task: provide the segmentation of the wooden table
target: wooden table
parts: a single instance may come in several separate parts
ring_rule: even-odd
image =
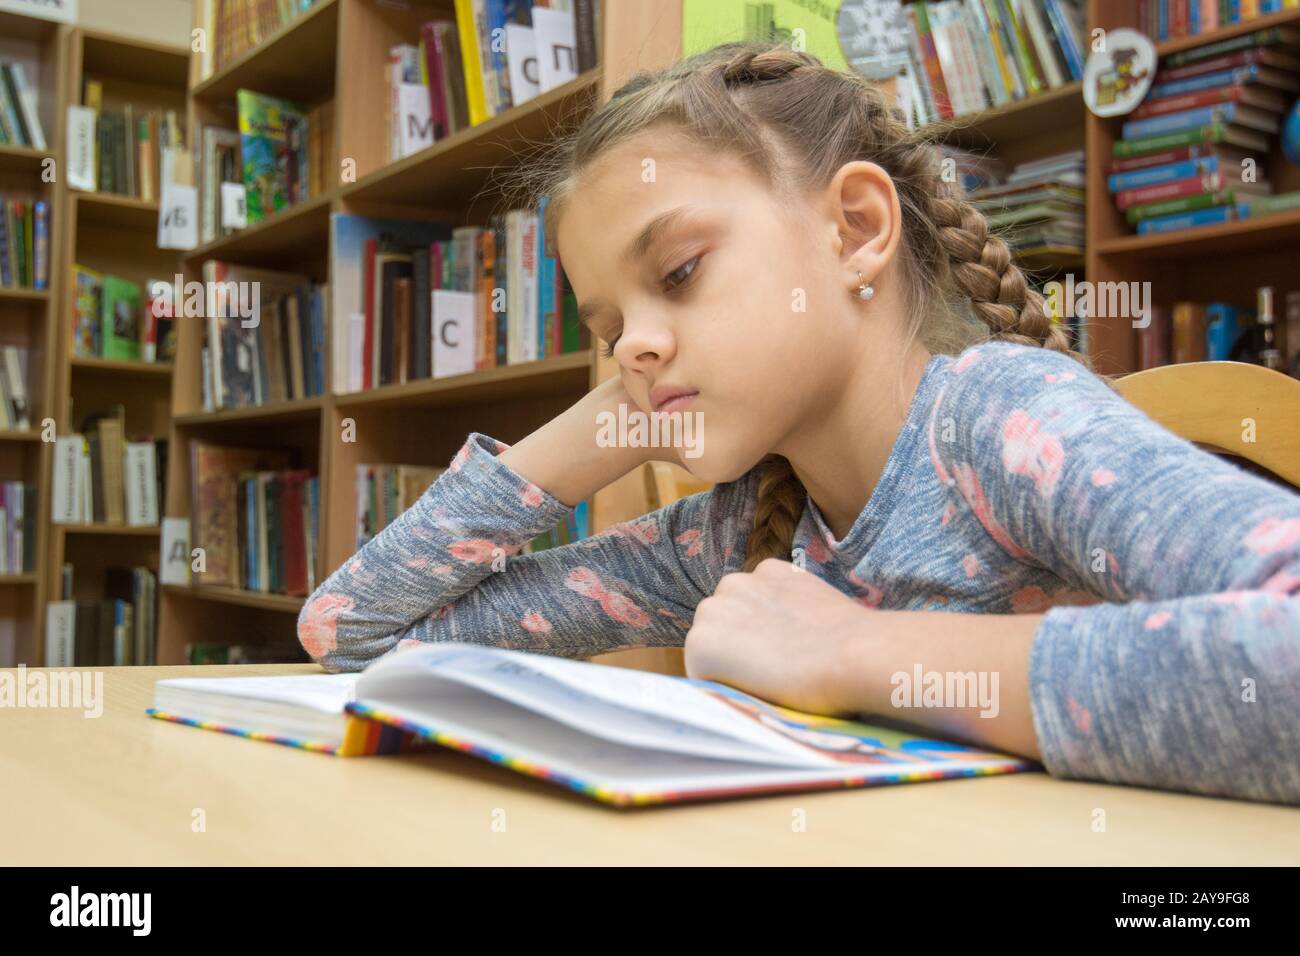
[[[371,864],[1293,864],[1300,860],[1300,811],[1284,807],[1051,779],[1042,773],[620,810],[456,752],[374,758],[337,758],[146,718],[155,680],[167,677],[314,673],[319,667],[308,665],[105,668],[103,716],[87,720],[78,709],[0,709],[0,864],[92,865]],[[1097,809],[1105,813],[1105,832],[1093,832]]]

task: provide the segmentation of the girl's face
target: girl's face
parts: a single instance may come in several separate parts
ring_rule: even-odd
[[[575,291],[583,319],[618,362],[625,387],[641,411],[691,414],[703,435],[702,454],[689,458],[678,448],[677,459],[698,478],[714,482],[736,480],[770,452],[780,452],[788,436],[826,410],[843,391],[867,344],[864,321],[852,294],[853,272],[840,239],[839,213],[824,195],[777,195],[759,175],[731,154],[708,153],[669,130],[659,129],[638,134],[610,150],[582,172],[562,210],[556,229],[562,262]]]

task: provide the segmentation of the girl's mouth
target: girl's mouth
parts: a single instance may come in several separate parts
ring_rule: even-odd
[[[659,386],[652,390],[650,396],[653,409],[657,413],[669,413],[683,410],[691,404],[698,395],[698,390],[680,387],[666,386]]]

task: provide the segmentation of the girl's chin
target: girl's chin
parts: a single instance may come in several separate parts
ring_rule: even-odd
[[[714,484],[723,484],[738,480],[751,470],[762,458],[751,460],[738,456],[706,452],[694,458],[688,457],[679,449],[677,456],[677,462],[698,480]]]

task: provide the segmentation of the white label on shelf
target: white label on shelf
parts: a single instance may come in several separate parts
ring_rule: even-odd
[[[246,202],[246,187],[243,183],[223,182],[221,186],[221,224],[223,228],[238,229],[244,229],[247,225]]]
[[[475,369],[475,305],[476,297],[474,293],[439,289],[432,291],[433,355],[433,378],[472,373]]]
[[[164,182],[160,208],[157,247],[162,248],[188,250],[196,247],[198,243],[198,200],[196,187]]]
[[[508,22],[505,26],[506,35],[507,57],[513,105],[518,106],[535,97],[540,92],[536,42],[532,27]]]
[[[538,63],[538,79],[540,91],[545,92],[577,77],[577,63],[574,15],[547,8],[533,7],[532,15]]]
[[[190,585],[190,524],[187,518],[167,517],[162,520],[159,581],[164,584]]]
[[[96,110],[83,106],[69,106],[67,113],[67,177],[69,188],[93,192],[96,188],[95,161],[96,127]]]
[[[0,11],[7,11],[42,19],[67,23],[75,23],[78,17],[77,0],[0,0]]]

